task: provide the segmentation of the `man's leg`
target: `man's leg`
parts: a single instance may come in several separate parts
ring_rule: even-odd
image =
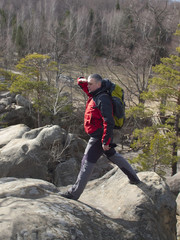
[[[126,174],[130,181],[130,183],[134,184],[138,184],[140,181],[136,173],[131,166],[126,160],[125,158],[120,155],[120,154],[116,152],[113,156],[108,157],[109,160],[115,164]]]
[[[72,199],[77,200],[80,196],[84,190],[87,183],[91,176],[92,172],[94,168],[95,163],[89,162],[87,160],[85,155],[82,160],[81,168],[76,181],[74,185],[68,190],[68,192],[70,195]]]
[[[90,139],[86,148],[82,161],[80,171],[78,175],[77,179],[74,185],[69,189],[67,193],[61,195],[67,198],[77,200],[80,196],[84,190],[87,183],[90,178],[91,175],[96,162],[103,153],[102,145],[100,140],[94,138],[90,138]]]

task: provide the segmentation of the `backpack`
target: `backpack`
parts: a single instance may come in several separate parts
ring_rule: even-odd
[[[124,94],[124,90],[117,84],[110,82],[112,81],[107,80],[105,81],[108,81],[108,92],[110,95],[112,99],[113,107],[113,116],[115,123],[115,129],[121,129],[124,123],[125,119],[125,109]]]

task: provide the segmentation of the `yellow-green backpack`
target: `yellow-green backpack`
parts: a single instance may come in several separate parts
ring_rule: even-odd
[[[125,109],[124,94],[124,90],[117,84],[112,83],[112,85],[109,91],[110,95],[111,94],[113,106],[113,115],[115,123],[115,129],[119,129],[122,128],[123,125],[125,120]]]
[[[114,83],[107,79],[104,79],[103,82],[103,86],[105,86],[105,88],[108,94],[111,96],[113,105],[113,116],[115,124],[115,129],[121,129],[125,121],[125,108],[124,95],[124,91],[119,85]]]

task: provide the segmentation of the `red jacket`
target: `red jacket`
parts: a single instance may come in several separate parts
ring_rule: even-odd
[[[102,84],[101,88],[100,88],[95,91],[91,93],[89,93],[87,85],[87,82],[80,82],[78,77],[78,84],[82,89],[88,96],[88,100],[86,104],[86,108],[84,116],[84,128],[87,134],[88,134],[93,137],[101,138],[102,144],[107,145],[111,142],[113,135],[114,122],[113,115],[113,109],[112,102],[110,97],[107,93],[106,91],[106,87]]]

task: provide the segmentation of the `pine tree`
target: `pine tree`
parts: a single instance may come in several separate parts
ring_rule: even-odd
[[[177,151],[179,134],[179,130],[180,104],[180,47],[178,47],[177,50],[178,55],[172,55],[168,58],[163,58],[161,59],[162,63],[154,67],[153,69],[158,75],[152,79],[151,84],[151,89],[155,89],[152,93],[153,98],[159,100],[160,104],[160,116],[167,118],[165,122],[168,125],[173,125],[174,127],[175,134],[177,138],[177,142],[173,142],[173,150],[172,154],[173,156],[177,156]],[[172,165],[172,175],[174,175],[177,171],[177,162],[173,162]]]
[[[134,142],[131,147],[135,149],[142,149],[140,154],[131,161],[133,163],[138,163],[138,170],[143,171],[152,170],[162,176],[167,172],[165,170],[167,166],[171,167],[171,164],[177,162],[177,156],[172,156],[173,146],[174,142],[176,142],[176,137],[173,130],[169,131],[163,131],[160,127],[160,126],[155,125],[152,127],[146,127],[143,129],[136,129],[133,134],[134,138],[135,138]],[[162,131],[159,130],[161,129]]]
[[[22,56],[22,53],[26,46],[26,42],[24,33],[23,28],[21,25],[19,26],[18,26],[16,34],[15,42],[19,56]]]
[[[138,157],[138,161],[142,156],[142,165],[146,170],[148,165],[147,162],[149,161],[165,163],[168,158],[171,164],[172,170],[172,176],[177,172],[177,152],[180,140],[179,137],[179,130],[180,124],[179,120],[180,114],[180,47],[176,47],[177,55],[170,55],[169,57],[161,59],[161,63],[153,68],[155,75],[151,80],[149,86],[149,91],[142,94],[143,98],[156,102],[156,107],[153,107],[153,111],[156,116],[158,116],[161,121],[156,127],[156,131],[153,133],[154,126],[150,128],[141,130],[135,132],[135,136],[138,140],[134,142],[133,147],[139,147],[143,148],[143,154]],[[179,28],[176,32],[176,35],[180,35]],[[146,138],[143,137],[144,134],[149,136]],[[151,167],[155,165],[152,164]],[[158,145],[158,148],[155,146]],[[163,159],[160,157],[163,156]]]
[[[41,115],[44,111],[45,110],[44,106],[46,105],[47,99],[47,93],[54,91],[50,84],[50,79],[48,79],[49,73],[50,72],[54,72],[57,70],[56,67],[56,63],[50,60],[50,57],[47,55],[43,55],[35,53],[34,54],[30,54],[20,60],[16,67],[21,73],[19,74],[12,74],[12,84],[10,87],[10,91],[16,93],[20,93],[24,95],[30,99],[32,102],[33,100],[33,105],[37,111],[38,117],[38,126],[41,126]]]
[[[120,5],[118,0],[116,3],[116,10],[120,11],[118,10],[120,10]]]

